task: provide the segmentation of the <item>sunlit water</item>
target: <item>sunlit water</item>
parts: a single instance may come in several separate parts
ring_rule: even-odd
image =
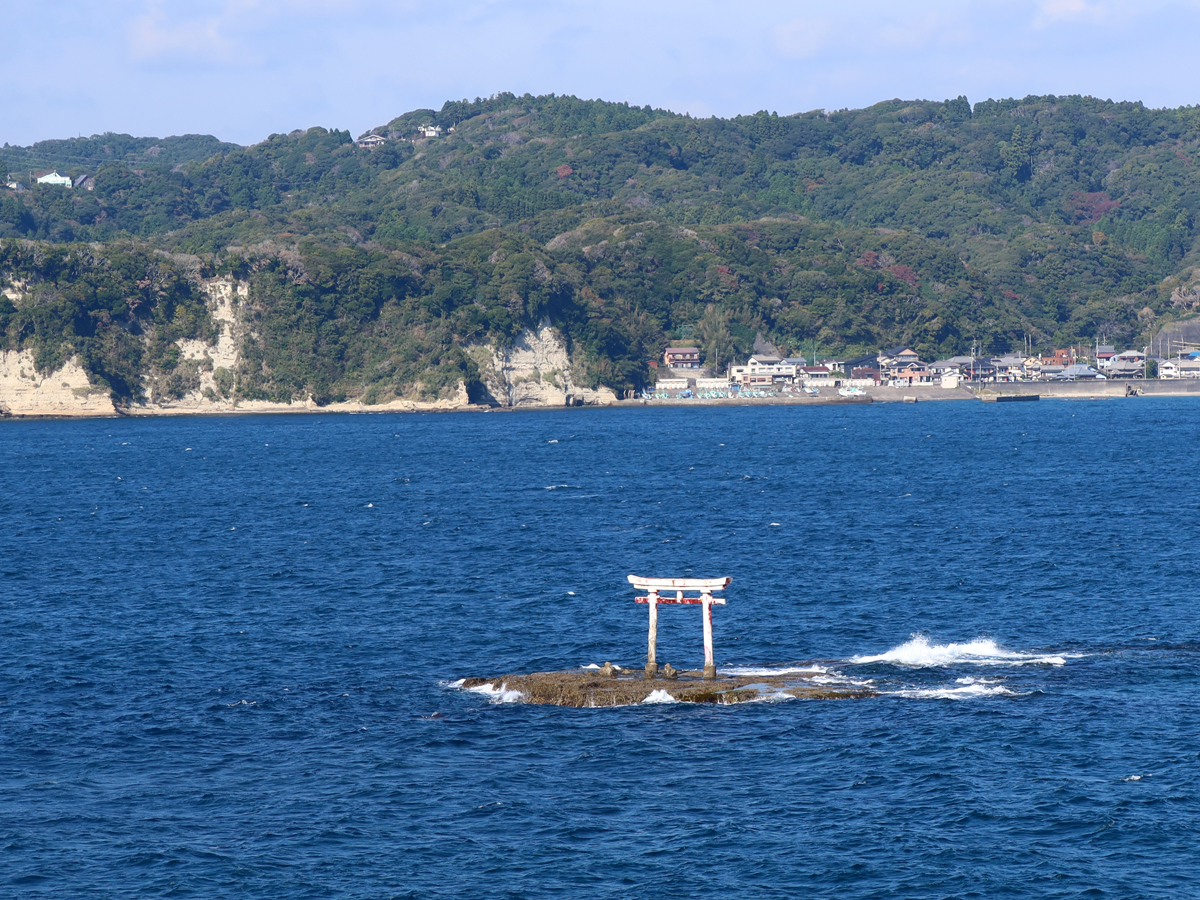
[[[521,414],[276,417],[0,423],[0,895],[27,897],[1081,897],[1197,897],[1200,817],[1200,572],[1200,402],[1139,398],[1106,402],[564,411]],[[624,579],[627,574],[733,576],[726,606],[715,609],[717,663],[728,672],[810,671],[827,683],[871,685],[881,696],[852,702],[781,700],[720,708],[661,702],[601,711],[536,707],[452,686],[462,676],[644,662],[646,614]],[[698,610],[679,606],[660,613],[659,660],[683,669],[703,662]]]

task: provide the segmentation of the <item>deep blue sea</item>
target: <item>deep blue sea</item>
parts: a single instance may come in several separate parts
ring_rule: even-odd
[[[1138,398],[1099,402],[594,410],[493,414],[301,416],[0,422],[0,897],[407,898],[1200,898],[1200,400]],[[820,665],[831,678],[871,683],[876,699],[569,709],[500,702],[453,686],[462,677],[645,661],[646,606],[636,605],[625,575],[733,576],[726,606],[714,609],[718,668]],[[698,610],[679,606],[660,613],[659,661],[690,668],[703,662]]]

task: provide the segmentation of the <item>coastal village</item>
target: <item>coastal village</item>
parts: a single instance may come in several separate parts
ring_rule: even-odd
[[[659,374],[652,389],[645,390],[642,399],[712,399],[761,398],[794,395],[820,395],[823,390],[845,397],[860,395],[869,387],[938,387],[950,389],[1042,382],[1083,382],[1200,379],[1200,346],[1174,347],[1174,356],[1155,356],[1136,349],[1118,350],[1115,346],[1096,343],[1094,348],[1067,347],[1046,355],[1016,353],[990,357],[963,355],[926,363],[912,346],[901,345],[873,355],[825,358],[786,357],[760,340],[757,351],[741,364],[732,364],[721,374],[702,364],[702,350],[693,346],[666,347],[661,361],[654,364]]]

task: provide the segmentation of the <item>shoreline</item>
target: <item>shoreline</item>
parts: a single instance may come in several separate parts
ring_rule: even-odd
[[[362,415],[459,412],[494,413],[571,409],[680,407],[685,408],[769,406],[811,407],[957,401],[984,401],[1001,396],[1037,396],[1042,400],[1136,400],[1146,397],[1200,397],[1200,380],[1144,381],[1119,381],[1095,382],[1027,382],[987,384],[949,389],[934,385],[866,388],[862,397],[787,395],[771,397],[704,399],[692,398],[630,399],[580,405],[568,405],[524,403],[510,407],[472,404],[454,400],[425,403],[404,401],[372,406],[349,402],[319,406],[307,403],[281,404],[252,401],[247,405],[192,407],[156,407],[67,409],[38,407],[10,410],[0,403],[0,420],[15,420],[238,416],[243,415],[329,414]],[[1126,394],[1129,388],[1142,392],[1136,395]]]

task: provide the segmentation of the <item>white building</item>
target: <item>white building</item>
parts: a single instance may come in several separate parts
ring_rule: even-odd
[[[746,386],[760,386],[778,383],[793,383],[797,376],[797,366],[775,356],[763,355],[750,356],[745,366],[731,366],[729,381]]]
[[[51,172],[41,176],[36,179],[37,183],[42,184],[50,184],[64,186],[69,188],[73,186],[71,178],[61,175],[55,171]]]

